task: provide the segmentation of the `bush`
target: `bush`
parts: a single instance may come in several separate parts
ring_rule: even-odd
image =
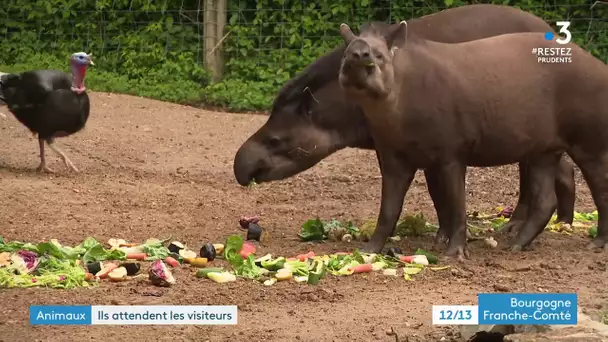
[[[396,22],[433,13],[445,8],[480,2],[455,0],[433,1],[405,0],[316,0],[228,0],[229,14],[226,30],[229,34],[224,42],[225,68],[223,81],[211,84],[207,73],[202,66],[202,14],[198,0],[163,0],[156,2],[145,0],[7,0],[0,8],[0,28],[0,36],[6,37],[0,57],[0,71],[20,71],[38,68],[56,68],[67,71],[69,54],[78,51],[94,52],[97,68],[88,74],[87,86],[93,90],[131,94],[180,103],[220,106],[232,111],[266,111],[280,87],[311,62],[341,42],[337,29],[337,23],[346,22],[354,26],[373,20]],[[599,19],[608,17],[608,6],[599,4],[591,11],[587,0],[566,0],[558,2],[538,0],[496,1],[483,1],[515,6],[533,13],[553,23],[558,20],[572,20],[571,31],[575,42],[606,62],[608,58],[608,21]]]

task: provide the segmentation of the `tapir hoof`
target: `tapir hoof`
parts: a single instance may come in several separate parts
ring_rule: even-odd
[[[523,251],[524,247],[518,244],[514,244],[509,246],[508,247],[507,245],[505,249],[512,252],[519,252]]]
[[[383,247],[383,245],[382,244],[374,243],[370,241],[371,242],[368,242],[362,247],[361,252],[371,254],[378,254],[382,251]]]
[[[608,250],[608,243],[607,238],[599,236],[595,238],[587,245],[587,249],[592,250],[602,249],[603,248]]]
[[[450,240],[449,239],[446,233],[439,230],[436,235],[434,240],[434,244],[437,245],[441,245],[446,243]]]
[[[504,234],[509,234],[513,232],[517,232],[519,229],[519,223],[521,222],[515,221],[509,221],[509,222],[504,225],[504,226],[500,228],[499,233]]]
[[[463,246],[457,246],[451,247],[447,250],[442,258],[444,262],[449,263],[455,259],[460,263],[465,262],[465,260],[470,258],[470,254],[468,249],[467,247],[462,245]]]
[[[524,244],[520,241],[511,241],[506,245],[504,249],[512,252],[516,252],[529,251],[533,250],[533,246],[531,244],[527,245]]]

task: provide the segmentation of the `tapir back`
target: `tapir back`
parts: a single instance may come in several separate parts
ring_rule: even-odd
[[[398,93],[396,103],[370,103],[366,105],[367,116],[381,116],[386,114],[371,112],[381,108],[385,113],[388,108],[394,108],[395,113],[385,118],[401,130],[384,130],[385,142],[393,146],[402,135],[400,150],[420,150],[419,158],[440,154],[462,154],[470,166],[504,163],[504,156],[509,155],[513,164],[531,153],[563,149],[577,139],[590,139],[576,134],[579,128],[600,135],[598,120],[608,123],[608,70],[603,63],[573,43],[562,45],[545,39],[543,33],[515,33],[459,44],[445,44],[426,41],[418,42],[412,41],[410,46],[396,52],[394,63],[400,85],[396,88]],[[381,128],[383,120],[371,120],[377,131]],[[419,149],[426,145],[430,150]]]

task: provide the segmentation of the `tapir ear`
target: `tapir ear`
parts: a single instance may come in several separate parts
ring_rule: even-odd
[[[340,33],[343,38],[344,42],[348,45],[357,37],[355,35],[347,24],[343,23],[340,26]]]
[[[399,48],[403,48],[405,46],[407,35],[407,25],[406,21],[401,21],[398,25],[389,32],[385,38],[389,49]]]
[[[16,82],[20,80],[21,76],[20,74],[5,74],[1,76],[0,77],[0,83],[4,83],[8,85],[9,85],[13,82]]]

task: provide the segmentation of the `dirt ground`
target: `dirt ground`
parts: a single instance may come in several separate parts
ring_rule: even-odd
[[[84,132],[57,141],[82,173],[71,174],[48,148],[50,166],[58,172],[54,176],[33,171],[39,162],[37,141],[10,115],[0,121],[0,234],[10,240],[36,241],[56,238],[67,244],[76,244],[89,235],[103,241],[113,237],[134,241],[171,236],[196,248],[209,241],[222,242],[230,234],[244,234],[238,225],[239,215],[260,214],[262,226],[270,232],[271,242],[258,252],[289,256],[313,250],[318,254],[360,248],[360,243],[326,243],[313,245],[299,242],[296,235],[302,223],[313,217],[363,220],[376,217],[379,206],[380,183],[378,167],[373,152],[348,149],[335,154],[313,168],[291,179],[250,188],[239,187],[233,176],[232,159],[240,144],[266,121],[266,116],[212,112],[130,96],[92,93],[92,114]],[[142,280],[78,290],[24,289],[0,290],[0,341],[310,341],[395,341],[385,332],[393,326],[403,341],[439,341],[443,336],[449,341],[457,330],[452,327],[440,327],[431,325],[432,304],[476,304],[479,292],[577,292],[580,306],[593,313],[608,307],[606,254],[586,251],[586,237],[545,232],[537,241],[535,250],[516,254],[472,243],[472,259],[463,265],[454,265],[454,271],[424,272],[410,282],[377,274],[325,278],[317,288],[286,281],[269,287],[245,279],[223,285],[196,278],[185,269],[176,272],[178,284],[169,289],[159,289]],[[28,307],[33,304],[176,304],[239,305],[238,326],[131,326],[51,327],[29,326]],[[489,211],[499,205],[515,205],[519,180],[516,166],[486,169],[470,169],[468,176],[468,210]],[[422,211],[432,223],[437,220],[421,173],[406,196],[406,212]],[[577,168],[577,211],[591,211],[595,209],[588,190]],[[432,251],[430,238],[409,238],[393,244],[412,252],[419,247]]]

